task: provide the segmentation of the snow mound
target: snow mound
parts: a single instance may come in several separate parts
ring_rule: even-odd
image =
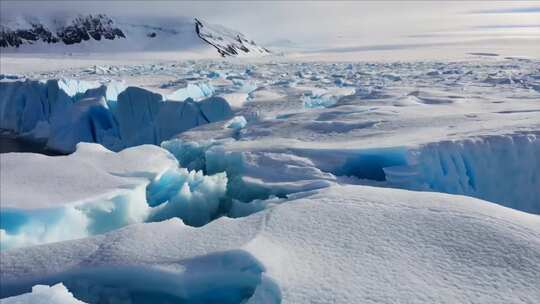
[[[188,86],[189,92],[177,93],[177,97],[183,94],[188,99],[181,101],[172,101],[164,100],[163,96],[137,87],[125,88],[125,84],[113,82],[105,85],[96,82],[64,80],[0,82],[0,127],[37,140],[46,140],[48,148],[65,152],[72,152],[78,142],[92,142],[99,143],[112,150],[119,150],[126,147],[143,144],[156,144],[190,128],[232,117],[232,112],[226,100],[219,97],[210,97],[195,103],[190,97],[202,98],[211,95],[211,88],[207,86]],[[196,87],[200,92],[193,93]]]
[[[5,304],[84,304],[84,302],[80,301],[73,297],[72,293],[70,293],[64,285],[60,283],[53,286],[41,285],[33,286],[31,293],[23,294],[18,296],[2,299],[1,302]]]
[[[428,302],[446,303],[465,302],[473,298],[485,303],[502,302],[529,303],[540,297],[536,284],[540,279],[540,219],[536,216],[516,211],[473,198],[443,194],[361,186],[334,186],[240,219],[221,218],[201,228],[193,229],[185,226],[178,220],[134,225],[99,236],[73,241],[1,252],[1,297],[23,294],[33,285],[63,283],[79,299],[90,302],[121,300],[131,303],[143,303],[151,298],[153,303],[166,303],[171,301],[239,303],[253,296],[252,303],[310,303],[314,301],[354,303],[409,302]]]

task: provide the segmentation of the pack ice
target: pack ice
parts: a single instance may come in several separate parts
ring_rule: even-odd
[[[50,147],[71,147],[72,154],[52,157],[28,153],[1,154],[0,297],[15,301],[50,296],[91,303],[535,303],[540,297],[540,169],[539,62],[531,60],[509,58],[470,62],[323,63],[319,62],[189,62],[107,68],[109,79],[120,79],[126,75],[151,76],[166,93],[158,93],[117,83],[57,81],[37,82],[14,76],[2,80],[2,127],[36,139],[43,138]],[[96,77],[88,71],[70,71],[84,78]],[[50,73],[55,80],[67,72]]]

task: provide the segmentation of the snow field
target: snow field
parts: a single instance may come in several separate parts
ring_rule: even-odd
[[[62,282],[80,300],[94,302],[121,299],[127,303],[143,303],[150,295],[158,304],[173,300],[186,302],[211,301],[213,294],[225,303],[239,303],[253,295],[250,303],[310,303],[314,299],[344,303],[359,302],[374,303],[399,301],[452,303],[474,298],[483,303],[531,303],[539,296],[537,287],[540,261],[540,224],[538,216],[516,211],[470,197],[365,186],[339,186],[335,185],[240,219],[221,218],[197,229],[186,226],[176,219],[155,223],[136,224],[98,236],[77,240],[2,252],[2,297],[27,292],[32,285]]]

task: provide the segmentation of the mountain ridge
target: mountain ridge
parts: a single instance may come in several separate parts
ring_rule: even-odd
[[[83,15],[79,14],[73,17],[59,18],[50,18],[20,17],[14,20],[4,21],[0,25],[0,49],[4,52],[16,52],[26,50],[49,51],[60,46],[65,46],[66,51],[84,51],[98,49],[102,51],[123,49],[127,51],[140,50],[177,50],[204,45],[215,48],[219,55],[223,57],[249,55],[263,55],[271,53],[268,49],[260,46],[240,32],[218,25],[208,23],[198,18],[188,21],[179,17],[173,24],[162,25],[155,21],[140,23],[130,20],[121,23],[105,14],[91,14]],[[102,41],[113,41],[110,46]],[[69,47],[76,45],[79,47]]]

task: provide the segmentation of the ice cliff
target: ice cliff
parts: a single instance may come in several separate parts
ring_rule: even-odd
[[[37,140],[45,140],[49,148],[65,152],[72,152],[78,142],[92,142],[99,143],[112,150],[118,150],[139,144],[158,144],[176,134],[194,127],[232,117],[232,111],[226,100],[220,97],[206,97],[212,93],[207,85],[191,85],[184,91],[173,96],[174,100],[166,100],[162,95],[137,87],[127,87],[122,83],[113,82],[103,85],[97,83],[63,79],[61,80],[35,81],[31,80],[0,82],[0,127]],[[203,99],[198,102],[193,99]]]

